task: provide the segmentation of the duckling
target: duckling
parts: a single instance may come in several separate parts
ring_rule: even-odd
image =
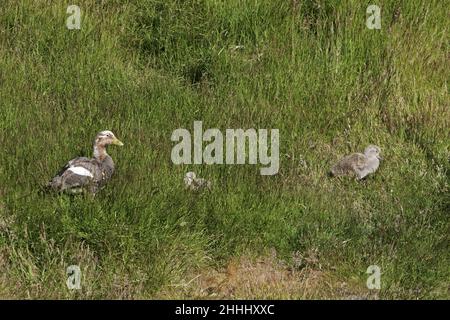
[[[365,149],[364,154],[358,153],[354,153],[347,156],[338,161],[331,169],[331,175],[335,176],[356,175],[357,179],[360,180],[364,178],[368,175],[372,173],[376,172],[382,159],[380,155],[381,150],[378,146],[374,145],[370,145]]]
[[[202,178],[197,178],[195,173],[193,172],[187,172],[185,176],[184,181],[186,188],[192,191],[200,191],[206,189],[210,190],[212,186],[211,182]]]

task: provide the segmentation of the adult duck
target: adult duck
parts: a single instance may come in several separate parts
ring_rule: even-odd
[[[89,192],[94,194],[102,188],[113,175],[115,168],[113,160],[106,152],[106,147],[110,145],[124,146],[122,142],[116,138],[112,131],[106,130],[98,133],[95,138],[93,148],[93,158],[79,157],[70,160],[60,171],[47,185],[48,188],[58,192],[64,192],[74,194],[85,192]]]

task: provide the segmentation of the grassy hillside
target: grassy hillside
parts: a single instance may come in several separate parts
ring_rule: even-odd
[[[81,30],[66,29],[67,2],[45,0],[2,0],[0,11],[0,298],[290,298],[347,298],[352,297],[421,299],[450,297],[449,183],[450,133],[448,46],[448,2],[438,0],[422,1],[380,0],[382,27],[379,31],[366,28],[366,7],[374,1],[349,0],[345,1],[133,0],[77,0],[82,12]],[[275,176],[260,176],[259,165],[174,165],[171,161],[171,132],[179,127],[193,130],[193,121],[202,120],[204,128],[275,128],[280,130],[280,172]],[[91,155],[94,135],[105,128],[114,131],[125,147],[108,149],[118,170],[106,188],[94,198],[38,194],[39,190],[69,158]],[[331,165],[344,154],[363,150],[370,143],[381,146],[384,160],[378,172],[360,183],[351,179],[332,179],[326,175]],[[193,195],[184,189],[183,174],[192,170],[214,182],[213,191]],[[82,289],[73,291],[66,289],[66,267],[78,264],[82,271]],[[380,292],[366,289],[367,266],[379,265],[382,272]]]

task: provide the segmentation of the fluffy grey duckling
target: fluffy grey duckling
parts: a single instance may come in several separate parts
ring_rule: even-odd
[[[193,172],[187,172],[185,176],[184,181],[186,188],[192,191],[200,191],[206,189],[210,190],[212,186],[211,182],[205,179],[201,178],[197,178],[195,173]]]
[[[360,180],[377,170],[382,159],[380,155],[381,150],[378,146],[374,145],[370,145],[365,149],[364,154],[358,153],[354,153],[343,158],[336,163],[331,169],[331,175],[335,176],[356,175],[357,179]]]
[[[59,192],[64,192],[72,194],[82,193],[86,191],[94,194],[101,189],[112,176],[115,168],[112,158],[107,153],[105,148],[109,145],[114,145],[123,146],[123,143],[117,139],[111,131],[106,130],[98,133],[95,138],[93,148],[94,158],[78,157],[69,161],[51,181],[47,184],[47,188]]]

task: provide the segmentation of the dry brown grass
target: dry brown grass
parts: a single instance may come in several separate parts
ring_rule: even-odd
[[[189,279],[178,284],[173,284],[164,289],[158,297],[163,299],[171,297],[201,299],[325,299],[374,299],[378,297],[366,289],[340,281],[334,278],[332,274],[322,269],[314,252],[309,252],[307,257],[295,257],[302,262],[303,268],[288,265],[277,257],[275,251],[257,258],[253,258],[245,256],[231,259],[225,268],[211,268],[200,271]]]

